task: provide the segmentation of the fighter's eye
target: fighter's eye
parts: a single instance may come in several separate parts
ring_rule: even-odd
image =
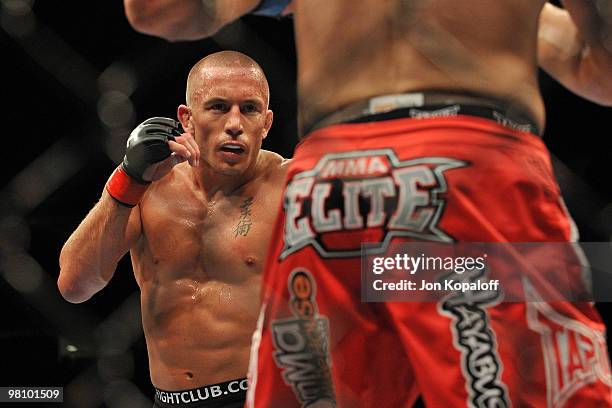
[[[212,110],[217,111],[224,111],[226,110],[226,106],[224,103],[220,102],[216,102],[216,103],[211,104],[209,108]]]
[[[250,113],[257,112],[257,106],[253,104],[246,104],[242,106],[242,111],[246,113]]]

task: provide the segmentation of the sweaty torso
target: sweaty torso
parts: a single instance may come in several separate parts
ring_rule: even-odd
[[[379,95],[433,90],[459,92],[491,97],[512,103],[530,115],[542,128],[544,120],[544,107],[538,88],[536,62],[536,39],[539,13],[546,0],[461,0],[295,0],[295,23],[298,64],[299,105],[302,128],[308,127],[321,118],[346,105]]]
[[[176,166],[171,173],[151,186],[140,205],[142,235],[136,247],[131,252],[135,275],[141,290],[142,321],[148,348],[151,378],[155,387],[166,390],[180,390],[245,377],[247,369],[250,343],[259,310],[260,278],[280,195],[282,176],[281,157],[267,152],[268,162],[261,174],[228,196],[220,193],[207,197],[202,190],[195,188],[191,168],[185,163]]]

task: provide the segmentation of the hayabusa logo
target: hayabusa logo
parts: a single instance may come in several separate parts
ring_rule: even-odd
[[[494,334],[490,326],[486,308],[497,304],[502,298],[501,290],[469,290],[460,292],[452,292],[442,299],[438,307],[441,313],[453,318],[453,337],[455,348],[461,351],[461,367],[465,379],[468,396],[467,407],[511,407],[506,385],[501,381],[502,363],[498,353]],[[453,272],[441,278],[446,279],[451,276],[456,280],[467,283],[486,282],[485,269],[475,269],[459,275]]]
[[[286,213],[284,244],[280,260],[311,244],[323,258],[352,257],[360,256],[364,230],[368,229],[368,241],[380,243],[370,253],[383,253],[393,237],[402,236],[428,241],[453,242],[452,238],[437,227],[446,202],[438,196],[447,190],[445,171],[467,166],[468,162],[442,157],[430,157],[400,161],[391,148],[328,154],[321,158],[313,169],[296,174],[288,184],[284,197],[284,209]],[[336,232],[342,232],[342,240],[336,239]]]
[[[316,284],[310,273],[304,269],[296,269],[290,275],[288,281],[288,288],[291,296],[290,307],[295,318],[274,320],[271,325],[273,334],[272,338],[275,349],[274,358],[277,365],[282,371],[282,375],[286,384],[291,386],[298,400],[306,407],[316,403],[318,407],[326,406],[334,407],[336,403],[331,376],[331,365],[328,348],[329,340],[329,323],[327,318],[318,314],[318,307],[316,301]]]

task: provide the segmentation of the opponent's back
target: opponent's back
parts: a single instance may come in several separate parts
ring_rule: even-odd
[[[535,119],[541,128],[544,120],[544,108],[538,88],[536,70],[536,40],[539,15],[545,0],[467,0],[459,2],[452,0],[295,0],[295,24],[298,58],[300,115],[303,129],[343,106],[378,95],[415,91],[440,90],[495,97],[515,104]]]

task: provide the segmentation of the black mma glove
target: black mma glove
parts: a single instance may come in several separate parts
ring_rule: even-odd
[[[161,117],[154,117],[144,121],[132,131],[127,141],[127,149],[122,165],[124,172],[140,183],[145,184],[150,182],[143,179],[144,171],[151,165],[160,162],[170,156],[171,152],[168,145],[169,140],[173,140],[184,132],[179,122],[169,118]]]
[[[151,182],[143,179],[144,172],[149,166],[162,161],[171,155],[168,142],[183,134],[181,124],[171,118],[155,117],[146,120],[133,130],[128,139],[126,153],[123,161],[112,174],[106,185],[106,189],[112,198],[124,206],[133,207],[138,204]]]

